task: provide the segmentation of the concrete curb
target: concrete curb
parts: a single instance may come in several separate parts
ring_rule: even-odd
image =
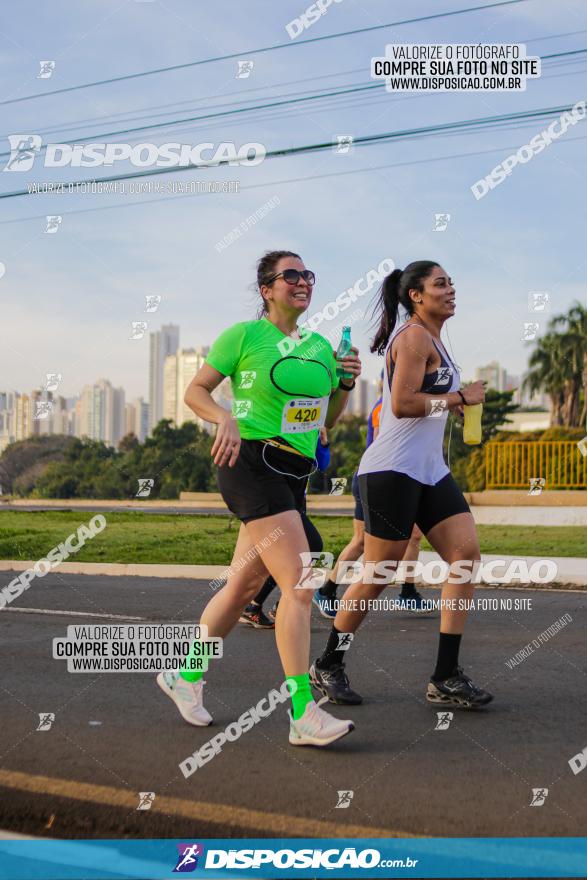
[[[213,581],[227,571],[228,565],[186,565],[150,564],[90,563],[64,562],[54,570],[64,574],[148,577],[173,579],[178,578]],[[558,571],[556,583],[560,583],[579,586],[587,586],[587,559],[570,557],[547,557],[557,565]],[[23,571],[34,567],[35,561],[2,560],[0,564],[0,571]],[[528,567],[546,557],[521,557],[490,555],[481,555],[484,563],[503,559],[507,563],[514,559],[522,559],[527,563]],[[419,558],[422,563],[440,561],[438,554],[431,552],[421,552]],[[510,586],[519,586],[522,581],[517,581]]]
[[[148,509],[152,507],[182,508],[188,510],[198,510],[202,508],[217,508],[226,511],[226,506],[220,493],[192,492],[181,492],[179,499],[66,499],[9,498],[5,496],[0,496],[0,511],[3,503],[15,506],[37,506],[46,508],[81,507],[99,507]],[[529,496],[527,490],[488,490],[481,492],[464,492],[465,498],[471,507],[514,507],[587,508],[587,489],[581,490],[556,490],[544,491],[539,495]],[[349,494],[337,495],[307,494],[307,503],[316,509],[345,508],[354,509],[354,497]]]
[[[159,515],[165,515],[168,509],[173,515],[222,515],[228,517],[229,512],[223,501],[214,498],[211,502],[183,501],[178,502],[96,501],[25,501],[5,503],[4,509],[0,502],[0,510],[18,510],[22,508],[28,512],[57,509],[87,514],[93,511],[107,513],[119,510],[143,512],[156,510]],[[587,506],[527,505],[498,506],[494,504],[471,505],[471,511],[477,525],[575,526],[587,526]],[[308,501],[307,511],[310,516],[333,516],[352,517],[354,510],[354,500],[345,495],[326,502]],[[321,496],[310,496],[311,499]]]
[[[202,580],[212,580],[225,572],[228,566],[195,565],[151,564],[97,563],[83,562],[85,563],[63,562],[49,573],[58,572],[64,574],[152,577],[169,579],[178,578],[184,578]],[[33,567],[36,561],[24,561],[2,560],[0,564],[0,571],[24,571]]]
[[[221,496],[217,493],[210,493],[206,498],[206,493],[201,493],[204,497],[199,501],[181,500],[163,500],[155,499],[151,500],[123,499],[50,499],[28,498],[14,498],[0,497],[0,511],[4,505],[12,507],[37,507],[41,509],[55,508],[59,509],[68,508],[74,509],[79,507],[100,509],[107,508],[114,509],[118,508],[147,509],[155,507],[160,508],[179,508],[196,511],[204,507],[228,511]]]

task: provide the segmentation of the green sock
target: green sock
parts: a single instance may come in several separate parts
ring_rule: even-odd
[[[196,652],[196,646],[200,644],[196,639],[192,645],[189,653],[179,671],[179,675],[185,680],[192,683],[198,682],[201,679],[208,668],[208,659],[200,654]]]
[[[292,710],[294,720],[298,720],[304,713],[307,705],[311,702],[313,702],[313,698],[310,686],[309,673],[299,675],[288,676],[287,680],[292,700]],[[292,689],[289,683],[294,682],[296,686],[296,690],[291,695]]]

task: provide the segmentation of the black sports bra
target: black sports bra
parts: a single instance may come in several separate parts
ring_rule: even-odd
[[[440,366],[435,370],[429,373],[425,373],[420,391],[421,392],[447,393],[451,388],[453,375],[458,372],[456,367],[432,337],[433,344],[437,350],[441,360]],[[395,368],[395,364],[391,355],[392,344],[390,344],[388,351],[389,352],[388,371],[388,383],[390,391]],[[405,323],[396,333],[393,340],[394,342],[401,331],[412,324]]]

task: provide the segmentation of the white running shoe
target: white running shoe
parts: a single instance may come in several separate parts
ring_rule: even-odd
[[[303,745],[326,746],[350,733],[354,728],[354,723],[349,720],[340,720],[330,715],[319,707],[325,702],[328,702],[328,698],[324,696],[318,703],[312,702],[308,704],[304,713],[298,720],[294,720],[292,713],[288,710],[290,725],[289,742],[293,745]]]
[[[213,719],[203,705],[203,688],[204,682],[201,678],[198,682],[188,682],[176,673],[168,671],[158,673],[157,680],[159,686],[175,703],[182,717],[190,724],[197,726],[207,726],[211,724]]]

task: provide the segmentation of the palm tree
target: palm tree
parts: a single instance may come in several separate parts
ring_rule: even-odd
[[[565,357],[561,343],[562,335],[554,332],[549,332],[538,339],[536,345],[529,358],[529,365],[530,369],[523,380],[522,387],[528,390],[531,394],[542,391],[549,395],[551,402],[551,426],[563,425],[563,414],[565,382],[568,372]]]
[[[577,301],[571,308],[566,316],[559,316],[553,319],[553,323],[556,327],[556,322],[566,321],[568,330],[569,346],[572,352],[571,359],[576,371],[578,386],[582,387],[583,397],[583,404],[581,413],[577,420],[571,423],[575,426],[587,424],[587,309]],[[577,393],[577,412],[579,402]]]

